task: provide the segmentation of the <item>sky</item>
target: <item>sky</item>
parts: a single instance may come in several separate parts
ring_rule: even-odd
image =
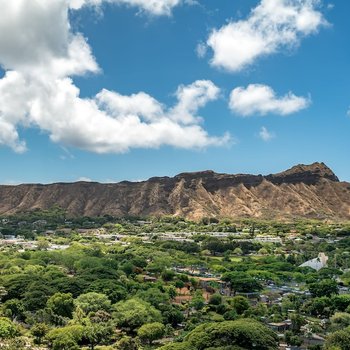
[[[59,0],[0,0],[0,160],[1,164],[0,183],[5,184],[85,181],[116,182],[124,180],[139,181],[155,176],[172,176],[182,172],[212,170],[222,173],[241,173],[268,174],[282,171],[300,163],[324,162],[344,181],[350,181],[350,46],[348,40],[350,32],[350,2],[340,0]]]

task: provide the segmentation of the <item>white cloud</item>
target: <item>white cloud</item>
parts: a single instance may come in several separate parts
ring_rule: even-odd
[[[0,65],[7,70],[15,70],[29,75],[51,75],[55,77],[84,74],[88,72],[98,73],[99,68],[84,37],[80,34],[73,34],[70,30],[66,0],[37,0],[33,1],[23,0],[10,1],[0,0],[1,9],[0,16]]]
[[[181,85],[177,90],[176,95],[178,102],[176,106],[170,110],[170,114],[169,115],[172,120],[186,124],[190,124],[200,122],[201,119],[196,116],[197,111],[202,107],[203,107],[209,102],[215,100],[219,97],[220,89],[214,85],[211,81],[201,80],[202,81],[197,81],[190,85],[185,86]]]
[[[12,128],[11,138],[6,143],[17,151],[21,151],[24,146],[22,141],[18,141],[18,136],[15,126],[20,125],[37,127],[49,134],[52,141],[98,153],[114,153],[125,152],[132,148],[157,148],[163,145],[167,145],[183,148],[200,148],[213,145],[222,145],[228,141],[228,136],[220,138],[210,137],[200,125],[200,119],[196,115],[198,109],[214,98],[215,85],[208,81],[198,81],[186,87],[181,86],[178,91],[178,103],[172,108],[167,108],[150,96],[142,92],[131,96],[124,96],[112,91],[103,90],[92,99],[83,99],[79,97],[79,89],[75,86],[70,78],[62,78],[51,81],[45,81],[31,77],[27,79],[17,72],[8,72],[1,82],[7,95],[2,95],[0,86],[0,106],[4,105],[9,110],[5,114],[3,108],[1,114]],[[2,97],[7,98],[2,104]]]
[[[207,51],[208,48],[206,44],[202,42],[201,42],[197,45],[196,49],[196,53],[199,58],[203,58],[206,55]]]
[[[259,132],[259,136],[263,141],[267,142],[274,138],[275,136],[275,134],[274,133],[269,131],[267,128],[263,126],[260,130]]]
[[[162,117],[163,113],[163,108],[162,104],[152,97],[146,93],[142,92],[128,96],[121,95],[121,94],[104,89],[96,96],[96,100],[101,108],[103,108],[112,116],[116,118],[120,116],[126,115],[134,115],[143,118],[148,121],[153,121],[158,120]]]
[[[20,153],[24,153],[26,150],[26,146],[24,141],[20,141],[18,133],[15,127],[10,123],[0,119],[0,145],[5,145],[11,147],[15,152]]]
[[[275,93],[271,87],[265,85],[255,84],[250,84],[247,88],[241,87],[236,88],[231,92],[229,104],[231,111],[243,116],[249,116],[257,114],[260,115],[265,115],[271,113],[281,115],[286,115],[294,113],[306,108],[310,105],[311,101],[310,98],[299,97],[290,92],[286,95],[282,97],[277,97]]]
[[[22,181],[14,180],[4,180],[6,181],[2,181],[1,184],[1,185],[10,186],[15,186],[19,185],[23,183]]]
[[[247,19],[236,21],[231,21],[219,29],[213,30],[208,39],[207,44],[213,51],[214,55],[211,61],[211,65],[233,72],[239,71],[254,63],[258,58],[272,54],[289,48],[298,46],[302,38],[318,31],[320,27],[327,24],[321,12],[318,10],[319,0],[262,0],[260,4],[255,8],[251,12]]]
[[[81,99],[79,89],[72,81],[72,76],[99,72],[99,67],[86,40],[81,34],[72,32],[68,18],[68,0],[37,0],[33,1],[21,0],[12,1],[0,0],[1,9],[0,18],[0,64],[6,71],[5,75],[0,81],[0,145],[7,145],[17,152],[23,152],[26,148],[25,143],[18,134],[18,127],[30,128],[35,127],[47,133],[53,142],[99,153],[114,153],[125,152],[132,148],[155,148],[165,145],[184,148],[197,148],[225,144],[229,139],[228,134],[221,137],[210,137],[201,125],[201,119],[197,114],[200,108],[218,97],[219,90],[211,81],[197,81],[187,86],[180,86],[176,92],[177,102],[174,107],[167,107],[146,93],[141,92],[128,96],[104,89],[94,97]],[[142,3],[129,1],[136,5]]]
[[[84,177],[80,177],[75,181],[80,182],[93,182],[93,180],[91,178],[87,177],[82,176]]]
[[[173,8],[182,4],[187,1],[181,0],[70,0],[70,7],[73,9],[79,9],[84,6],[99,6],[103,3],[108,3],[120,5],[125,5],[129,6],[136,7],[141,11],[152,15],[159,16],[163,15],[170,16],[172,12]]]

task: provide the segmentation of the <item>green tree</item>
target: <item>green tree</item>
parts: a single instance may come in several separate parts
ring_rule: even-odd
[[[292,331],[286,331],[285,334],[285,340],[288,345],[294,346],[298,346],[302,345],[303,342],[301,338],[293,333]]]
[[[83,294],[78,297],[74,302],[75,306],[81,308],[85,314],[89,314],[91,312],[95,312],[101,310],[107,311],[107,312],[111,310],[111,302],[105,294],[98,293],[94,292],[90,292],[90,293]]]
[[[348,327],[344,329],[331,334],[328,337],[325,345],[325,349],[330,350],[335,350],[333,349],[340,350],[350,350],[350,327]]]
[[[3,298],[7,296],[8,293],[6,289],[4,288],[6,287],[0,286],[0,302],[1,302]]]
[[[66,349],[71,350],[70,346],[75,350],[74,346],[80,342],[83,337],[84,327],[80,325],[72,325],[68,326],[59,328],[55,328],[48,332],[45,338],[54,350],[59,350],[59,345],[65,346],[61,349]]]
[[[338,294],[338,286],[336,281],[330,279],[326,279],[319,282],[313,283],[309,285],[309,290],[313,297],[322,297],[327,296],[325,297],[330,297],[333,295]]]
[[[334,331],[340,330],[350,326],[350,313],[338,312],[334,314],[330,319],[331,324],[330,327],[331,330]]]
[[[167,270],[169,269],[163,271],[161,276],[164,281],[168,282],[173,280],[175,276],[175,272],[171,270]]]
[[[175,305],[170,305],[165,308],[162,308],[162,314],[164,319],[164,323],[172,325],[174,327],[176,327],[178,324],[183,322],[184,318],[184,316],[179,307]]]
[[[332,304],[331,299],[327,297],[318,297],[313,299],[312,299],[310,303],[307,307],[308,312],[315,316],[322,316],[327,317],[331,314],[331,310]]]
[[[142,341],[146,341],[147,342],[151,345],[153,341],[154,341],[163,337],[165,333],[165,327],[162,323],[156,322],[153,323],[145,324],[139,328],[137,334],[140,338]]]
[[[142,300],[146,301],[156,308],[158,308],[162,305],[169,303],[170,297],[168,293],[163,292],[158,288],[149,288],[149,289],[137,293],[136,296],[137,297]]]
[[[202,292],[203,291],[199,290],[197,291],[196,291],[192,299],[189,304],[189,305],[197,310],[201,310],[204,306],[205,304],[205,300],[202,294]]]
[[[296,334],[300,333],[301,327],[306,324],[305,318],[301,315],[296,313],[293,313],[290,317],[292,324],[292,331]]]
[[[343,312],[350,306],[350,294],[346,294],[344,295],[336,295],[332,297],[332,301],[334,309],[338,311]]]
[[[230,321],[236,320],[238,317],[238,315],[235,309],[231,309],[233,310],[229,310],[225,312],[223,316],[225,320]]]
[[[49,296],[53,294],[53,289],[46,285],[43,285],[43,281],[40,282],[38,281],[31,283],[24,294],[23,303],[26,310],[31,311],[36,311],[44,308],[49,297]]]
[[[170,343],[166,345],[158,349],[160,350],[198,350],[193,347],[187,342],[184,342],[180,343]]]
[[[24,294],[28,289],[28,287],[32,282],[33,284],[33,277],[25,274],[17,274],[12,276],[11,276],[5,281],[4,282],[4,287],[6,288],[7,292],[6,300],[15,299],[22,299]]]
[[[268,250],[266,248],[263,248],[259,249],[258,253],[262,255],[267,255],[268,254]]]
[[[202,249],[205,250],[209,250],[212,255],[214,255],[217,253],[222,253],[226,251],[227,249],[227,247],[224,242],[223,242],[219,239],[215,237],[209,237],[205,239],[202,244]]]
[[[13,338],[18,334],[18,330],[16,326],[12,321],[7,318],[1,317],[0,320],[0,339],[6,339]]]
[[[74,338],[68,334],[62,334],[53,341],[52,346],[52,350],[79,350],[80,348]]]
[[[238,247],[234,249],[233,252],[234,255],[239,255],[239,256],[243,255],[243,252],[241,248],[239,247]]]
[[[49,247],[50,246],[49,242],[45,239],[39,239],[37,242],[37,249],[40,250],[46,251]]]
[[[135,266],[130,262],[128,262],[124,263],[121,267],[121,269],[127,276],[131,276],[129,275],[133,274]]]
[[[56,293],[48,299],[47,303],[47,307],[52,310],[55,315],[58,315],[64,317],[71,318],[74,308],[74,301],[71,293]]]
[[[10,317],[13,320],[17,319],[22,320],[24,317],[24,313],[25,309],[22,301],[21,301],[17,299],[9,299],[11,300],[7,300],[3,305],[6,316]]]
[[[187,349],[202,350],[211,348],[216,349],[227,349],[240,347],[245,349],[273,350],[278,349],[278,337],[274,332],[261,323],[252,319],[241,319],[234,321],[227,321],[215,323],[209,323],[203,324],[197,327],[185,337],[185,343],[187,347],[181,347],[174,344],[161,348],[161,350],[181,349]]]
[[[103,343],[109,342],[113,333],[113,328],[110,323],[101,322],[99,323],[91,323],[85,327],[84,328],[83,334],[83,338],[87,340],[90,350],[94,350],[96,345]]]
[[[247,310],[251,307],[250,306],[248,299],[242,296],[236,296],[230,300],[230,304],[233,306],[237,313],[237,314],[241,315]]]
[[[137,340],[137,339],[127,336],[126,336],[122,338],[115,344],[115,348],[118,350],[139,350],[140,348],[139,343]]]
[[[211,295],[209,299],[209,303],[210,305],[214,305],[216,306],[221,304],[222,302],[222,297],[221,295],[216,293],[216,294]]]
[[[117,303],[114,307],[114,311],[113,316],[118,326],[134,331],[138,328],[147,323],[157,322],[161,322],[162,318],[160,312],[147,302],[136,298],[133,298],[128,300]]]
[[[37,344],[41,344],[42,343],[42,339],[45,337],[49,330],[49,328],[46,324],[42,323],[36,323],[38,324],[34,324],[34,326],[30,329],[31,333],[35,338]]]
[[[115,279],[110,279],[100,278],[91,283],[87,291],[88,292],[96,292],[106,294],[109,299],[113,303],[115,303],[126,298],[127,294],[128,294],[126,288],[122,284],[118,283],[117,283]]]
[[[223,274],[222,279],[224,281],[229,283],[231,290],[233,290],[235,295],[236,293],[237,292],[253,292],[261,290],[262,288],[261,284],[255,279],[248,274],[244,272],[228,272]]]

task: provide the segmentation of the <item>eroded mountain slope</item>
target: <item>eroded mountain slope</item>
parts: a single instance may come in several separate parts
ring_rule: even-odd
[[[315,163],[311,165],[298,165],[284,172],[266,176],[237,174],[239,175],[219,174],[210,171],[180,174],[174,177],[152,178],[143,182],[123,182],[115,184],[106,184],[82,182],[72,183],[60,183],[48,185],[32,184],[13,186],[0,186],[0,214],[6,215],[39,208],[46,209],[56,206],[64,207],[71,216],[96,216],[108,214],[118,216],[135,215],[139,216],[158,215],[177,215],[193,219],[198,219],[205,216],[273,218],[309,217],[350,219],[350,183],[340,182],[333,172],[323,163]]]

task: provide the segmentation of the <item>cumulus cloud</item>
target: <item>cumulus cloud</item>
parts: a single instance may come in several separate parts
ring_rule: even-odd
[[[275,134],[274,133],[269,131],[267,128],[263,126],[260,130],[259,132],[259,136],[263,141],[267,142],[274,138],[275,136]]]
[[[49,75],[55,77],[73,75],[79,75],[89,72],[97,73],[99,69],[86,40],[81,34],[73,34],[70,30],[70,26],[68,18],[68,6],[65,0],[52,0],[48,1],[40,0],[31,1],[21,0],[12,1],[0,0],[1,7],[0,18],[0,64],[6,70],[14,70],[33,75]]]
[[[163,15],[170,16],[174,7],[178,6],[187,1],[183,0],[70,0],[70,8],[75,9],[79,9],[85,6],[99,6],[103,3],[107,3],[137,7],[141,11],[153,15],[158,16]]]
[[[210,101],[216,100],[218,97],[221,90],[210,81],[202,80],[187,86],[182,85],[177,89],[176,96],[178,100],[178,104],[170,110],[170,116],[172,120],[180,122],[184,124],[190,124],[195,123],[200,121],[201,119],[196,116],[196,112],[202,107],[203,107]]]
[[[258,6],[252,10],[247,19],[236,21],[232,21],[218,29],[213,30],[208,39],[207,44],[213,51],[212,65],[233,72],[239,71],[254,63],[258,58],[272,54],[289,48],[298,46],[302,38],[309,35],[317,32],[320,28],[328,23],[318,9],[319,0],[262,0]]]
[[[145,92],[141,92],[128,96],[104,89],[94,97],[81,99],[79,89],[72,80],[72,76],[99,72],[99,67],[86,40],[81,34],[72,32],[68,16],[70,2],[66,0],[37,0],[33,1],[21,0],[12,1],[0,0],[2,10],[0,15],[0,64],[5,70],[5,75],[0,81],[0,145],[7,145],[17,152],[24,152],[26,148],[25,141],[20,139],[18,127],[37,128],[47,133],[52,141],[65,145],[99,153],[114,153],[125,152],[132,148],[155,148],[165,145],[184,148],[197,148],[225,144],[230,136],[212,137],[201,126],[201,119],[198,115],[199,109],[218,97],[219,89],[210,81],[198,81],[186,86],[180,86],[176,93],[177,101],[174,106],[167,107]],[[137,6],[142,2],[129,1]]]
[[[265,115],[271,113],[281,115],[288,115],[299,111],[308,107],[311,102],[310,98],[299,97],[290,92],[286,96],[278,97],[272,88],[266,85],[254,84],[250,84],[247,88],[241,87],[236,88],[231,92],[229,104],[231,111],[243,116],[260,115]]]

